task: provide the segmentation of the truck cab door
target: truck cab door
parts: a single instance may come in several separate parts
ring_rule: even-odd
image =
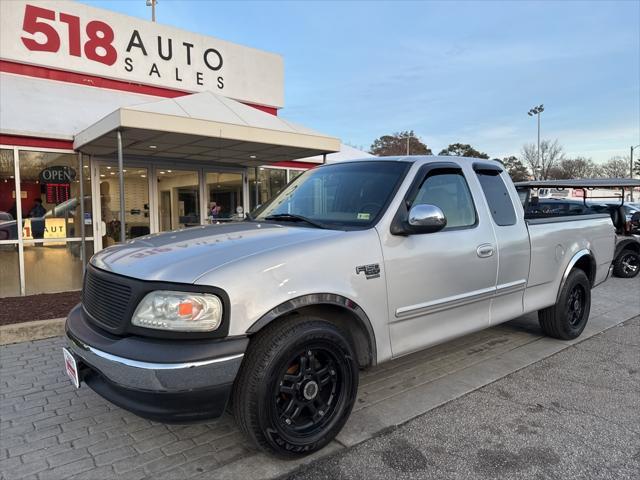
[[[507,173],[495,164],[477,162],[472,165],[483,192],[483,196],[486,202],[497,241],[497,253],[499,268],[495,296],[491,306],[491,324],[495,325],[515,318],[523,314],[524,309],[523,298],[529,273],[531,251],[530,247],[529,234],[524,218],[524,210],[521,206],[520,199]]]
[[[494,232],[486,217],[486,210],[476,208],[475,198],[482,194],[470,165],[464,169],[455,162],[440,162],[425,165],[419,170],[396,215],[394,222],[406,217],[411,207],[420,204],[430,204],[439,207],[447,218],[447,225],[441,231],[421,234],[394,234],[390,231],[380,232],[384,258],[388,295],[391,346],[394,357],[442,342],[465,333],[484,328],[489,325],[491,301],[495,290],[498,265]]]

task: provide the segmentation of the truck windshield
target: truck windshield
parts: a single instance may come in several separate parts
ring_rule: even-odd
[[[261,221],[268,220],[294,222],[302,226],[313,226],[321,228],[341,228],[345,227],[364,228],[370,227],[385,210],[393,195],[409,168],[410,163],[394,161],[365,161],[322,166],[308,171],[297,178],[279,193],[269,202],[253,212],[253,219]]]

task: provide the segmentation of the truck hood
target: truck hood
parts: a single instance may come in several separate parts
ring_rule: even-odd
[[[270,223],[245,222],[197,227],[141,237],[121,245],[110,247],[92,256],[91,263],[98,268],[127,276],[146,280],[185,283],[193,283],[201,276],[226,264],[260,253],[276,249],[285,249],[290,245],[339,235],[345,232]]]

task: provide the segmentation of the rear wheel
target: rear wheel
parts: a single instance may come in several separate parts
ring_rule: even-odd
[[[591,297],[591,284],[583,270],[575,269],[570,272],[561,291],[556,304],[538,312],[540,326],[546,335],[563,340],[569,340],[577,338],[583,331],[587,323],[590,311]]]
[[[624,249],[615,260],[613,272],[615,276],[623,278],[633,278],[640,273],[640,253],[634,251],[629,249]]]
[[[293,317],[268,327],[253,338],[234,386],[233,399],[233,413],[241,429],[258,447],[282,457],[289,457],[309,454],[328,444],[341,429],[349,416],[356,396],[358,383],[358,366],[354,352],[346,335],[334,325],[322,319],[311,317]]]

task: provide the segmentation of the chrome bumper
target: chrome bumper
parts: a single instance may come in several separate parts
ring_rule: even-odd
[[[89,367],[98,372],[110,381],[124,388],[160,392],[181,392],[208,388],[219,385],[231,384],[234,380],[240,367],[244,353],[229,356],[185,363],[152,363],[129,359],[114,355],[97,349],[67,335],[67,341],[69,350]]]

